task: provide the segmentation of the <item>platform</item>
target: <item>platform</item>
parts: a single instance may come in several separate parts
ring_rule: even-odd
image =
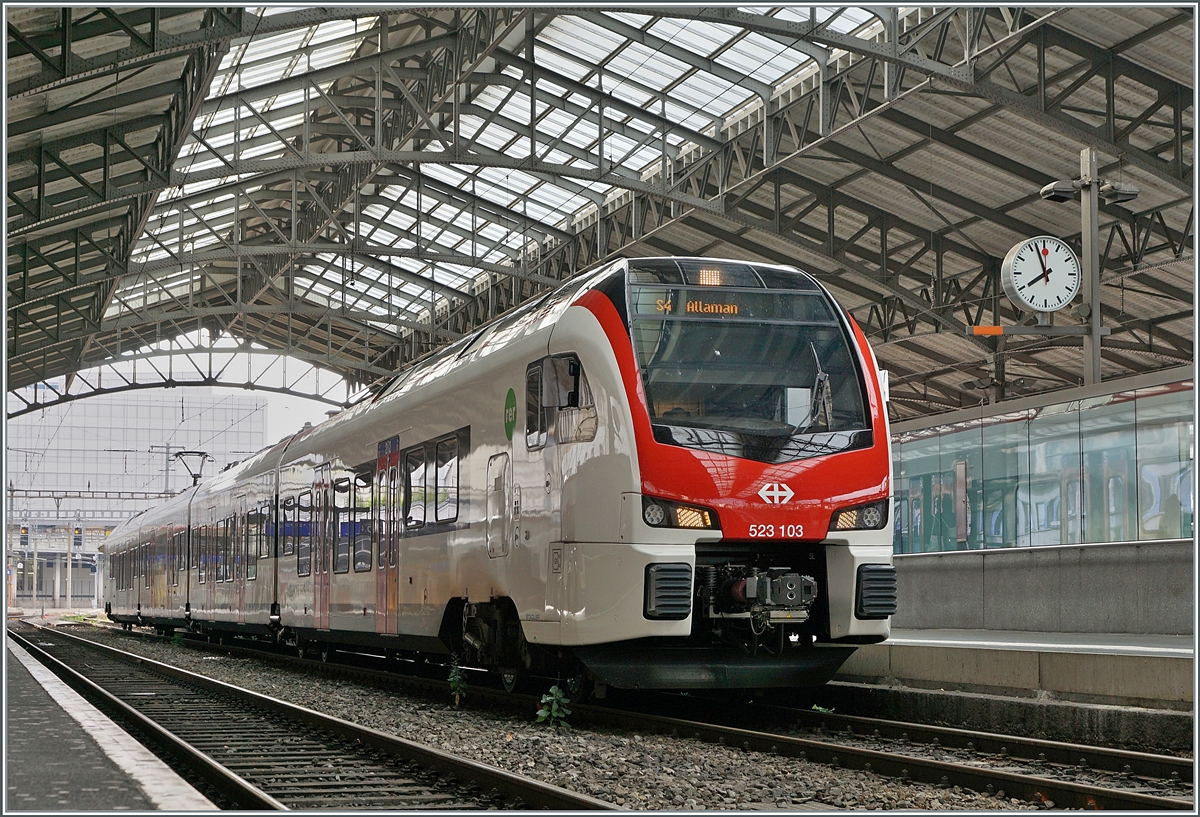
[[[1193,706],[1194,645],[1192,636],[1023,632],[972,630],[900,630],[893,630],[890,639],[882,644],[861,647],[842,667],[837,678],[843,680],[1075,702],[1189,711]]]
[[[65,811],[160,810],[194,811],[213,810],[217,807],[142,745],[18,646],[9,642],[5,683],[7,714],[6,756],[7,784],[3,812],[34,811],[61,813]]]
[[[908,721],[925,722],[1069,742],[1086,742],[1152,751],[1190,750],[1194,742],[1193,692],[1194,648],[1192,636],[1114,635],[968,630],[893,630],[889,641],[860,648],[846,663],[822,695],[826,705],[846,711]]]

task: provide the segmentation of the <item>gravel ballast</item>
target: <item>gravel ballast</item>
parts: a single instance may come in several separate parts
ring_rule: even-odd
[[[970,791],[903,782],[874,774],[673,736],[633,734],[619,729],[554,727],[507,713],[443,704],[427,698],[309,674],[240,657],[216,655],[167,644],[138,641],[101,628],[79,626],[67,630],[114,647],[539,780],[612,802],[629,809],[678,810],[718,809],[803,810],[835,808],[936,810],[940,809],[995,810],[1035,809],[1034,804]]]

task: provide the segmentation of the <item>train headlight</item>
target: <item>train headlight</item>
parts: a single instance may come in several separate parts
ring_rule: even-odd
[[[699,529],[719,529],[719,522],[715,511],[707,508],[682,504],[643,496],[643,520],[652,527]]]
[[[662,505],[655,503],[645,503],[643,511],[643,517],[647,524],[655,527],[662,526],[666,520],[666,513]]]
[[[875,530],[883,528],[887,523],[888,500],[883,500],[876,502],[839,510],[833,515],[830,530]]]

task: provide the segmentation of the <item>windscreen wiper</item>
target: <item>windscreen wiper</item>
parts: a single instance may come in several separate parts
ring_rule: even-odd
[[[805,432],[818,419],[822,406],[826,408],[827,423],[831,417],[831,407],[825,405],[829,397],[828,384],[829,376],[823,369],[814,344],[810,340],[810,348],[815,362],[816,374],[811,393],[810,411],[802,426],[797,426],[796,433]]]

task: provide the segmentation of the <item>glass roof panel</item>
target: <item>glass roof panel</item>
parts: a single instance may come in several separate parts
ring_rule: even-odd
[[[600,23],[560,10],[532,9],[538,25],[534,54],[539,99],[535,104],[535,155],[548,164],[593,169],[600,135],[595,115],[597,94],[604,95],[603,120],[614,128],[603,133],[605,160],[620,160],[633,175],[658,172],[664,137],[673,151],[689,144],[689,131],[711,133],[714,122],[757,105],[755,91],[735,79],[738,73],[772,86],[790,78],[811,61],[799,51],[760,34],[719,23],[647,15],[636,10],[595,12],[653,35],[648,43],[632,41]],[[530,155],[530,105],[523,62],[527,57],[522,33],[495,46],[493,62],[475,70],[499,72],[518,85],[472,83],[466,112],[453,130],[445,110],[429,114],[447,130],[443,138],[470,144],[481,156],[481,165],[407,164],[371,166],[377,186],[360,190],[337,214],[344,227],[326,226],[325,237],[355,234],[371,243],[401,248],[425,245],[501,263],[514,259],[528,242],[550,236],[596,206],[592,193],[610,201],[622,192],[605,182],[553,176],[503,165]],[[184,145],[176,168],[185,173],[227,173],[231,175],[191,180],[165,191],[147,226],[169,249],[144,236],[133,256],[134,261],[169,259],[174,252],[230,246],[235,234],[235,216],[249,218],[250,234],[260,243],[289,233],[291,166],[297,151],[335,150],[333,143],[347,128],[314,90],[308,93],[319,112],[306,111],[304,89],[292,87],[279,92],[257,91],[249,101],[271,126],[228,97],[220,108],[197,119],[193,130],[224,156],[242,159],[279,160],[267,190],[251,175],[241,179],[260,209],[280,219],[273,230],[243,195],[239,207],[232,190],[239,177],[194,138]],[[234,42],[213,83],[209,101],[242,89],[253,89],[375,53],[379,16],[371,14],[355,20],[335,20]],[[428,308],[428,288],[398,277],[399,270],[467,291],[481,272],[478,268],[390,256],[349,262],[360,283],[353,289],[340,280],[347,263],[330,253],[298,260],[294,267],[321,282],[300,288],[313,303],[344,300],[358,309],[410,315]],[[752,7],[754,12],[792,21],[825,20],[830,31],[864,34],[878,29],[878,19],[859,7]],[[357,75],[332,73],[316,83],[325,93],[370,94],[370,68]],[[313,190],[330,185],[340,167],[316,164],[301,168]],[[163,271],[164,285],[180,296],[196,286],[202,276]],[[374,139],[371,106],[343,111],[366,138]],[[396,146],[398,150],[443,151],[442,140],[426,134],[420,143]],[[434,9],[421,12],[434,37],[447,19]],[[219,261],[219,280],[234,281],[234,262]],[[300,142],[307,118],[322,141]],[[311,189],[300,185],[296,202],[312,209]],[[662,41],[697,56],[681,60]],[[665,116],[672,128],[662,137],[658,117]],[[412,179],[427,180],[419,196]],[[416,12],[398,11],[394,16],[415,18]],[[344,139],[339,149],[361,149]],[[289,9],[258,9],[274,16]],[[405,33],[419,39],[419,28]],[[122,287],[132,295],[137,284]]]

